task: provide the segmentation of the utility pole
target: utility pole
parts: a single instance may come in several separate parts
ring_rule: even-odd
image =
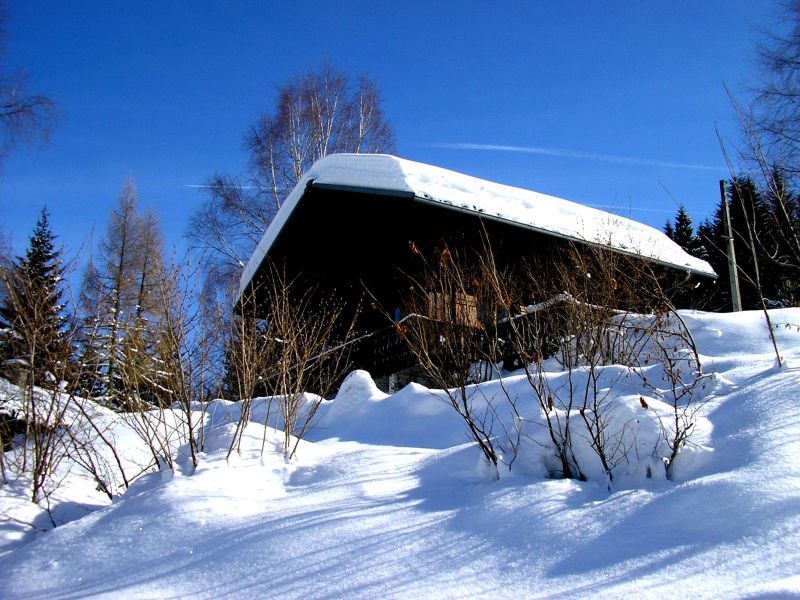
[[[738,271],[735,253],[733,233],[731,223],[729,207],[727,196],[725,180],[720,180],[720,189],[722,201],[724,218],[725,236],[727,240],[727,253],[729,276],[731,295],[732,310],[736,312],[741,311],[742,309],[739,285]]]

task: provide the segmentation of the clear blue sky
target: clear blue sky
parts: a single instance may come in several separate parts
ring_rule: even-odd
[[[8,7],[5,67],[26,69],[32,89],[52,96],[62,113],[48,148],[21,148],[5,161],[0,176],[0,228],[12,237],[17,253],[24,247],[42,205],[48,205],[54,230],[69,253],[75,253],[94,227],[98,238],[127,176],[135,178],[142,207],[156,207],[170,243],[178,242],[203,195],[194,187],[216,172],[243,173],[246,157],[240,138],[261,112],[273,109],[275,86],[325,60],[350,73],[366,72],[379,83],[400,156],[606,208],[659,227],[677,210],[674,199],[685,204],[697,223],[710,213],[718,199],[718,179],[727,175],[714,127],[733,140],[738,133],[723,82],[740,95],[758,76],[754,47],[777,22],[777,4],[766,0],[627,2],[620,1],[460,2],[255,2],[74,2],[11,0]],[[528,148],[531,152],[463,148],[459,144]]]

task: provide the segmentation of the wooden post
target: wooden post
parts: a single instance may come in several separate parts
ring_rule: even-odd
[[[735,253],[733,232],[731,224],[729,206],[727,196],[725,180],[720,180],[720,189],[722,200],[725,234],[727,241],[727,253],[732,309],[735,313],[742,310],[739,285],[738,270]]]

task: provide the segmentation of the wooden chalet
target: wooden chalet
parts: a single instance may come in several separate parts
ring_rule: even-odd
[[[548,255],[555,248],[569,244],[597,245],[671,269],[687,279],[707,280],[716,277],[709,264],[689,255],[659,230],[628,219],[559,198],[478,179],[463,174],[386,155],[332,155],[317,161],[287,198],[245,268],[240,281],[240,303],[254,302],[257,310],[263,298],[258,289],[268,271],[268,260],[284,268],[290,277],[298,276],[321,292],[332,292],[353,306],[379,304],[382,310],[362,310],[359,319],[359,334],[374,334],[363,339],[353,356],[354,367],[368,370],[382,387],[388,387],[388,378],[409,361],[390,323],[404,318],[404,301],[420,252],[425,253],[443,245],[459,249],[480,248],[487,236],[499,261],[510,265],[524,257]],[[469,321],[477,308],[468,298],[454,298],[460,318]],[[438,300],[432,297],[430,310],[436,312]]]

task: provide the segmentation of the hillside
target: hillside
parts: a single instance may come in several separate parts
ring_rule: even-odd
[[[157,598],[279,597],[302,598],[515,597],[519,598],[598,597],[800,597],[800,417],[800,308],[772,311],[785,366],[777,368],[761,313],[717,314],[681,312],[695,338],[709,380],[695,432],[676,463],[672,480],[652,471],[652,461],[638,455],[612,484],[589,473],[589,481],[551,479],[534,433],[509,470],[501,466],[498,480],[466,437],[463,424],[437,393],[413,384],[389,397],[377,390],[365,372],[354,373],[334,401],[323,404],[318,425],[290,463],[280,453],[281,433],[260,424],[258,402],[239,453],[225,459],[233,427],[223,416],[236,413],[237,407],[221,400],[214,403],[199,467],[191,473],[187,460],[178,460],[178,470],[145,474],[111,504],[76,470],[66,471],[52,511],[60,526],[39,533],[22,522],[48,529],[46,514],[26,500],[22,481],[0,486],[0,598],[144,597]],[[126,423],[109,414],[122,453],[129,464],[146,463],[146,456]],[[502,384],[524,398],[523,375],[508,375]],[[489,398],[501,384],[491,380],[474,391]],[[646,418],[636,416],[640,441],[647,442]],[[526,422],[535,422],[534,407],[522,408]]]

